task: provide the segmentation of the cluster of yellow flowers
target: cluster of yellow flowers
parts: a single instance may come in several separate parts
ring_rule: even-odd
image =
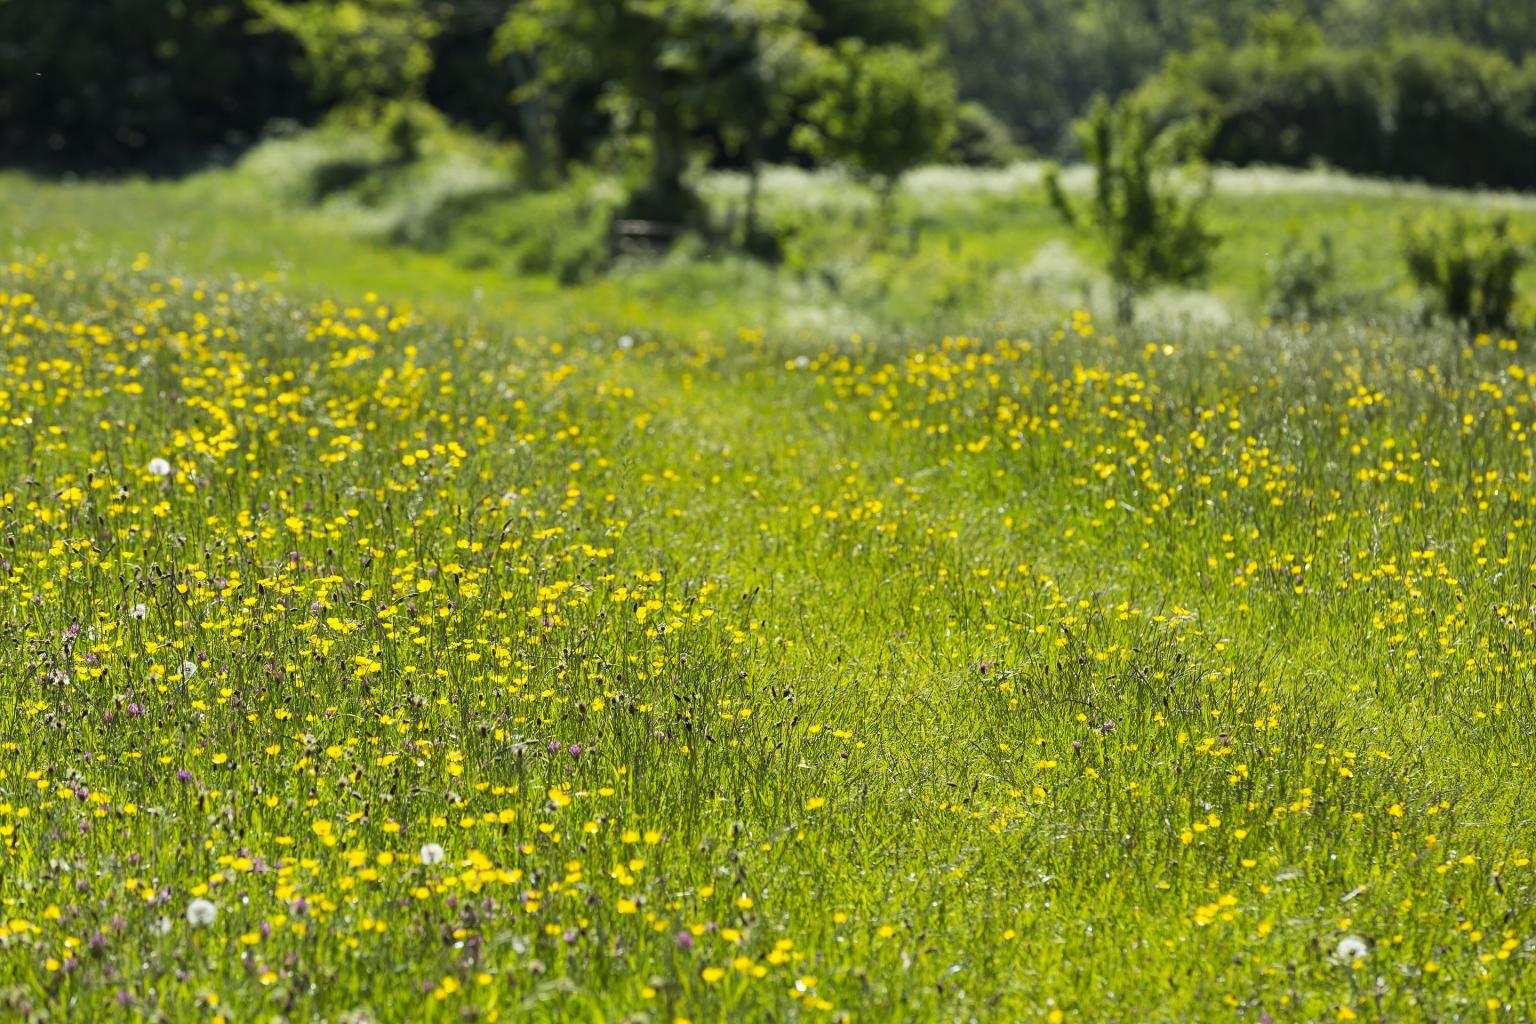
[[[85,277],[37,261],[0,272],[0,667],[14,697],[0,713],[0,960],[20,987],[0,991],[0,1006],[32,1013],[160,1007],[210,1018],[357,1013],[387,1019],[714,1019],[723,1014],[945,1017],[955,1005],[1020,1020],[1118,1016],[1141,999],[1196,1017],[1217,1005],[1291,1016],[1510,1007],[1532,959],[1530,837],[1523,834],[1536,612],[1531,384],[1510,344],[1481,338],[1439,363],[1389,335],[1289,339],[1283,347],[1130,344],[1075,314],[1053,337],[881,347],[858,338],[818,351],[762,337],[619,340],[581,325],[564,338],[491,337],[384,303],[297,305],[244,280],[212,285],[135,273]]]

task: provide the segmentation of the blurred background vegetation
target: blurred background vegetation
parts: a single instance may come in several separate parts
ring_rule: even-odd
[[[1074,156],[1073,122],[1095,97],[1141,90],[1163,111],[1206,110],[1222,118],[1215,154],[1221,161],[1305,164],[1318,159],[1343,169],[1467,186],[1532,187],[1536,175],[1536,5],[1520,0],[1052,0],[240,0],[0,0],[0,138],[7,160],[46,169],[180,171],[247,146],[278,118],[300,123],[395,102],[428,104],[452,124],[519,145],[538,166],[592,160],[625,134],[644,132],[663,170],[697,149],[719,164],[860,158],[879,146],[858,104],[943,103],[945,116],[928,124],[934,149],[948,142],[953,157],[982,162],[1008,156],[1010,144],[1050,157]],[[883,153],[868,170],[888,174],[894,157]],[[837,68],[858,66],[857,84]]]
[[[1219,299],[1262,314],[1297,317],[1373,308],[1383,300],[1488,326],[1522,324],[1528,207],[1518,196],[1423,223],[1424,198],[1400,192],[1362,213],[1363,187],[1289,185],[1265,208],[1228,195],[1211,165],[1330,171],[1463,190],[1536,191],[1536,4],[1524,0],[797,0],[0,0],[0,160],[33,183],[0,188],[11,205],[58,212],[46,182],[108,181],[143,178],[181,183],[140,196],[152,221],[195,200],[325,211],[327,231],[445,259],[459,269],[577,286],[665,255],[674,281],[700,257],[789,270],[771,280],[733,263],[730,289],[858,312],[882,305],[891,320],[967,310],[980,317],[1034,287],[1089,303],[1097,281],[1125,318],[1139,294],[1215,282]],[[28,244],[68,225],[32,216],[12,237]],[[215,184],[188,194],[186,182],[221,174]],[[1054,162],[1083,165],[1092,175],[1054,172]]]

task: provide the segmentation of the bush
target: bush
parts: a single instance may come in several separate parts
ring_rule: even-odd
[[[384,151],[374,140],[365,136],[327,131],[307,131],[302,133],[278,135],[264,140],[245,154],[238,165],[239,171],[266,195],[283,203],[314,205],[333,195],[352,189],[376,171],[384,163]]]
[[[1251,42],[1235,49],[1210,43],[1188,54],[1171,56],[1161,71],[1142,86],[1137,96],[1160,122],[1194,116],[1211,119],[1216,125],[1210,153],[1213,160],[1238,165],[1257,163],[1301,166],[1320,158],[1347,171],[1379,171],[1383,160],[1382,97],[1386,89],[1381,66],[1325,47],[1316,28],[1293,18],[1277,17],[1260,21]]]
[[[951,149],[951,159],[966,166],[998,168],[1008,166],[1021,158],[1023,152],[1013,141],[1009,127],[978,103],[968,102],[958,106],[956,117],[956,133]]]
[[[1412,279],[1441,314],[1476,331],[1506,329],[1513,321],[1516,278],[1530,257],[1527,249],[1511,232],[1505,218],[1479,222],[1460,215],[1448,218],[1426,215],[1415,221],[1404,222],[1402,237],[1403,255]]]
[[[435,208],[467,193],[505,193],[514,187],[521,174],[520,152],[514,147],[494,145],[454,129],[440,114],[421,104],[393,103],[381,107],[382,122],[355,107],[333,112],[318,129],[274,134],[246,154],[240,163],[241,173],[269,195],[286,202],[317,205],[332,199],[379,215],[381,230],[413,245],[422,241],[414,235],[434,233]],[[407,153],[389,135],[400,133],[402,121],[410,121],[413,140]]]
[[[521,274],[547,274],[568,285],[588,280],[605,270],[609,257],[608,232],[616,201],[580,179],[561,189],[517,195],[482,194],[466,196],[446,204],[440,215],[441,232],[427,247],[442,251],[464,265],[475,267],[499,267]]]
[[[1325,233],[1312,245],[1293,238],[1281,256],[1271,261],[1268,268],[1269,284],[1269,301],[1268,314],[1276,319],[1297,321],[1322,319],[1335,314],[1342,303],[1337,291],[1338,269],[1332,237]]]

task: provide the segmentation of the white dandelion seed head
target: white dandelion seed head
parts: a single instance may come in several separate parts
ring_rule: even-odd
[[[157,457],[150,460],[147,467],[148,472],[152,475],[159,477],[166,477],[171,474],[172,468],[169,462],[163,458]]]
[[[167,916],[162,915],[150,923],[149,927],[152,932],[163,935],[168,933],[172,927],[171,919]]]
[[[632,336],[626,334],[620,337],[617,341],[618,347],[622,350],[628,350],[633,348],[635,342]]]
[[[189,660],[183,662],[180,667],[180,673],[183,679],[190,679],[196,675],[198,671],[198,665],[194,662]]]
[[[147,605],[143,603],[137,603],[129,610],[130,617],[136,620],[144,620],[147,616]]]
[[[444,860],[445,852],[441,845],[434,842],[428,842],[421,847],[419,854],[422,864],[429,866],[439,864]]]
[[[196,898],[187,905],[186,916],[188,923],[195,927],[203,927],[211,925],[216,919],[218,914],[218,909],[215,904],[205,898]]]
[[[1363,959],[1369,955],[1369,947],[1366,941],[1357,935],[1347,935],[1338,942],[1335,952],[1335,958],[1342,963],[1349,964],[1357,960]]]

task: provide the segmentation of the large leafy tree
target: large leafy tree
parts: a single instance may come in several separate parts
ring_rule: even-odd
[[[941,37],[944,20],[951,11],[952,0],[810,0],[812,28],[818,43],[831,46],[845,39],[859,39],[872,46],[898,46],[925,50]]]
[[[295,38],[305,53],[304,69],[318,100],[382,129],[398,159],[411,159],[416,155],[424,121],[431,119],[424,100],[425,83],[432,67],[431,41],[439,29],[439,20],[428,0],[250,0],[267,25]]]
[[[954,80],[936,50],[920,50],[894,45],[871,46],[859,39],[846,39],[820,57],[812,77],[813,86],[804,121],[795,131],[797,145],[815,158],[841,164],[875,184],[886,208],[902,175],[916,165],[944,157],[955,132],[957,104]]]
[[[643,186],[631,197],[630,212],[666,220],[686,220],[692,215],[694,199],[684,180],[691,140],[702,127],[714,127],[755,165],[760,139],[787,115],[786,97],[807,38],[803,32],[809,10],[802,0],[529,0],[510,14],[500,34],[505,50],[524,54],[539,67],[538,87],[558,93],[581,82],[603,81],[611,109],[636,115],[649,139],[648,167]]]
[[[700,26],[708,35],[700,41],[708,55],[701,68],[708,84],[697,92],[700,118],[715,128],[724,143],[746,166],[749,182],[746,210],[746,233],[749,241],[756,235],[759,182],[765,141],[783,130],[795,114],[798,86],[814,63],[816,49],[805,30],[806,8],[800,0],[774,0],[754,3],[726,3]]]
[[[419,97],[432,64],[431,43],[439,24],[427,0],[250,0],[269,25],[292,35],[304,49],[306,73],[319,98],[329,103],[362,104]]]

